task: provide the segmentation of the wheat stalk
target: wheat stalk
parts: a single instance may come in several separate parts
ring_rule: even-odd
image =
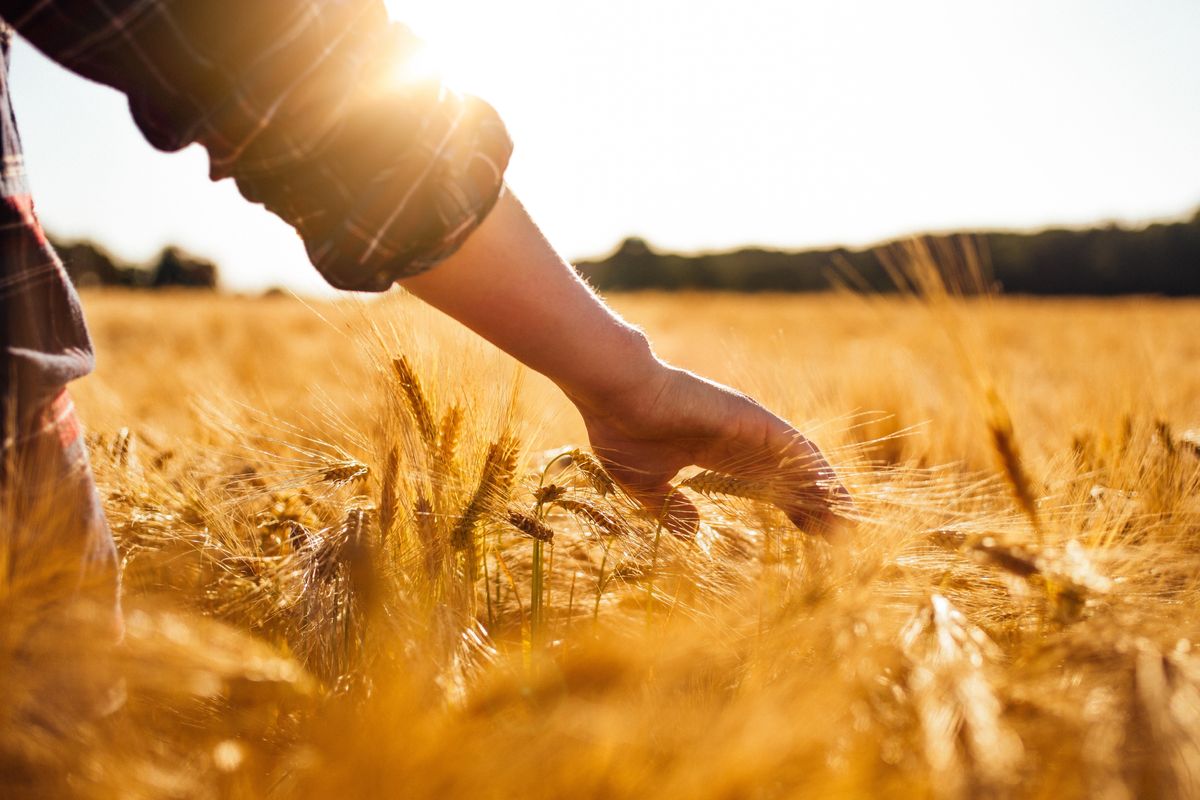
[[[579,449],[574,449],[565,454],[570,458],[570,462],[587,480],[594,490],[602,496],[606,496],[616,490],[616,484],[600,462],[592,453]]]
[[[704,470],[680,482],[679,486],[709,497],[735,497],[756,502],[761,502],[784,508],[791,512],[806,510],[820,514],[827,513],[829,498],[820,484],[801,481],[794,478],[761,478],[737,476],[726,473]],[[781,469],[789,464],[785,461]]]
[[[506,514],[506,518],[510,525],[526,535],[538,541],[549,542],[554,539],[554,531],[546,524],[532,515],[518,509],[510,508]]]
[[[443,416],[440,424],[437,438],[436,459],[435,463],[444,473],[449,474],[453,472],[457,450],[461,436],[464,414],[463,409],[460,405],[456,404],[450,407]]]
[[[379,513],[381,535],[385,543],[391,534],[399,501],[398,494],[399,462],[400,455],[398,447],[392,447],[387,454],[380,490]]]
[[[452,545],[457,549],[464,549],[472,546],[474,529],[483,515],[507,499],[515,473],[517,452],[516,441],[505,434],[496,442],[489,446],[476,490],[460,515],[452,533]]]
[[[368,466],[360,462],[352,460],[345,460],[330,463],[320,471],[320,479],[335,486],[340,486],[354,481],[366,479],[370,471]]]
[[[1165,653],[1143,638],[1135,643],[1134,682],[1135,721],[1140,722],[1156,746],[1158,767],[1153,778],[1155,795],[1178,797],[1195,797],[1200,794],[1200,668],[1185,650]]]
[[[1155,422],[1155,436],[1166,450],[1169,456],[1174,456],[1176,452],[1176,443],[1170,423],[1165,420],[1160,419]]]
[[[430,448],[436,447],[436,431],[432,409],[419,377],[405,356],[400,356],[393,359],[392,364],[400,386],[407,402],[407,406],[416,424],[421,437],[426,446]]]
[[[580,499],[563,498],[555,499],[554,504],[573,515],[589,522],[602,531],[611,535],[626,535],[629,531],[628,526],[615,516],[586,500]]]
[[[535,500],[538,506],[548,505],[565,496],[566,492],[565,488],[559,485],[553,484],[547,484],[536,489],[534,493]]]
[[[356,638],[361,639],[364,625],[378,595],[378,582],[374,551],[368,536],[368,527],[366,514],[362,509],[352,508],[347,513],[342,525],[342,560],[345,565],[346,575],[353,604],[347,616],[348,632],[352,625],[357,628]]]
[[[1015,439],[1011,418],[1006,408],[993,388],[987,387],[986,394],[988,413],[988,425],[994,450],[1012,494],[1018,505],[1029,520],[1040,543],[1045,541],[1045,534],[1031,482],[1023,467]]]
[[[1039,578],[1043,583],[1048,597],[1060,621],[1071,622],[1078,619],[1088,596],[1108,594],[1113,583],[1097,570],[1084,550],[1076,541],[1070,541],[1063,547],[1044,547],[1008,541],[996,535],[970,535],[950,530],[935,531],[931,538],[938,544],[949,549],[965,550],[977,561],[999,568],[1022,579]]]
[[[768,480],[741,477],[713,471],[704,470],[680,482],[679,486],[707,496],[729,496],[770,503],[774,503],[780,500],[782,496],[778,483]]]
[[[428,498],[423,495],[418,495],[413,505],[413,518],[415,525],[417,537],[424,555],[425,574],[431,581],[437,579],[441,572],[442,559],[443,555],[442,544],[436,534],[436,515],[432,504]]]
[[[1021,740],[1003,723],[1000,704],[987,678],[985,667],[999,652],[995,644],[943,596],[934,593],[901,633],[901,646],[912,663],[907,681],[921,723],[926,760],[938,779],[937,795],[955,798],[985,791],[995,791],[1015,780],[1015,770],[1021,755]]]
[[[1182,448],[1186,449],[1195,457],[1200,458],[1200,428],[1186,430],[1179,435],[1177,444]]]

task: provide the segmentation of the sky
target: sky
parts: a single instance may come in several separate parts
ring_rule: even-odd
[[[602,255],[633,234],[662,249],[693,252],[753,245],[784,248],[867,243],[907,233],[967,228],[1028,228],[1177,217],[1200,205],[1200,6],[1196,0],[908,0],[570,0],[396,0],[388,11],[422,36],[450,84],[488,99],[502,114],[517,145],[507,178],[559,251],[572,260]],[[158,153],[140,138],[120,94],[68,74],[23,43],[14,49],[11,87],[39,215],[52,235],[96,240],[121,257],[144,261],[169,242],[218,262],[225,286],[245,291],[280,285],[307,293],[324,289],[291,228],[241,198],[230,181],[208,182],[206,153],[194,146],[176,154]]]

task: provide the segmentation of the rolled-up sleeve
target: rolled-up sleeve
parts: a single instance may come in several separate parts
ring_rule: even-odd
[[[419,43],[404,26],[389,22],[381,0],[0,0],[0,16],[47,55],[75,72],[125,92],[136,124],[154,147],[172,152],[197,142],[208,150],[213,180],[232,177],[247,200],[262,204],[298,230],[314,265],[335,288],[382,292],[398,279],[418,274],[452,254],[487,215],[499,195],[512,144],[496,111],[479,99],[455,93],[435,79],[417,75],[411,65]]]

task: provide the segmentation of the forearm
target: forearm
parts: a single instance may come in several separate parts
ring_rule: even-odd
[[[577,403],[602,402],[604,397],[617,397],[652,377],[660,367],[645,337],[613,312],[554,250],[512,193],[506,190],[489,216],[454,255],[430,271],[401,282],[411,293],[456,319],[531,368],[549,377]]]
[[[532,368],[552,378],[576,404],[583,417],[592,447],[614,479],[653,513],[666,515],[667,528],[680,535],[691,534],[697,523],[697,511],[670,483],[681,468],[694,464],[705,468],[765,475],[784,488],[775,504],[806,531],[832,532],[831,507],[848,503],[848,497],[819,451],[794,428],[746,396],[659,362],[644,336],[609,309],[553,250],[516,199],[506,191],[490,214],[455,254],[428,272],[401,282],[414,294],[458,320]]]

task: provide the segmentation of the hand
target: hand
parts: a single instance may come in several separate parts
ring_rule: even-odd
[[[407,289],[467,326],[535,370],[549,377],[573,400],[583,416],[595,451],[618,482],[654,514],[666,512],[665,523],[681,534],[695,529],[698,512],[670,482],[681,467],[692,465],[771,482],[771,499],[802,529],[827,535],[837,527],[833,507],[850,501],[835,474],[815,446],[786,423],[748,397],[663,363],[655,357],[646,337],[615,314],[554,251],[515,197],[507,191],[487,218],[456,253],[435,269],[403,281]]]
[[[665,514],[668,528],[682,535],[695,532],[699,512],[670,482],[681,468],[692,465],[745,477],[772,488],[771,499],[803,531],[830,536],[841,526],[834,509],[850,505],[850,497],[817,447],[787,423],[744,394],[657,361],[640,382],[616,396],[574,399],[585,421],[592,447],[614,479],[651,512]]]

